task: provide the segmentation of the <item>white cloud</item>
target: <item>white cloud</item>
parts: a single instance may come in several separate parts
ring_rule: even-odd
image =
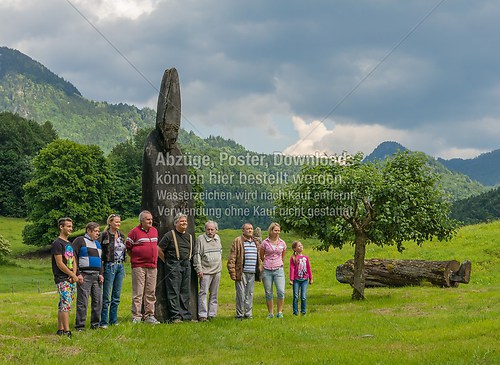
[[[0,8],[9,9],[14,9],[18,10],[23,8],[23,5],[24,1],[22,0],[2,0],[0,3]]]
[[[459,147],[452,132],[467,136],[472,139],[482,138],[484,131],[490,131],[492,139],[500,140],[500,120],[492,118],[486,118],[480,121],[456,123],[451,131],[449,126],[438,125],[418,127],[411,130],[407,130],[391,128],[378,124],[365,125],[346,122],[336,122],[330,130],[325,124],[316,120],[310,123],[305,122],[302,118],[293,117],[294,129],[299,133],[299,140],[283,150],[285,154],[307,155],[318,153],[339,154],[345,151],[349,153],[362,152],[366,155],[371,153],[380,143],[387,141],[396,141],[411,150],[424,152],[429,155],[446,159],[459,158],[467,159],[476,157],[481,154],[495,149],[494,145],[490,148]],[[459,145],[464,144],[460,140]]]
[[[87,12],[89,12],[99,19],[105,19],[126,18],[134,20],[145,14],[151,14],[161,0],[111,0],[113,1],[105,0],[71,0],[74,6]]]
[[[299,141],[284,149],[283,153],[288,154],[308,155],[318,153],[339,154],[345,151],[351,153],[362,152],[366,154],[371,153],[376,146],[382,142],[389,140],[398,141],[403,144],[409,140],[408,132],[395,129],[388,128],[378,124],[370,125],[365,125],[345,124],[335,123],[332,129],[328,129],[325,124],[318,121],[317,120],[309,123],[298,117],[293,117],[293,124],[299,135]]]
[[[483,149],[465,148],[450,147],[439,151],[435,155],[444,159],[460,158],[465,159],[469,159],[477,157],[481,154],[489,151]]]

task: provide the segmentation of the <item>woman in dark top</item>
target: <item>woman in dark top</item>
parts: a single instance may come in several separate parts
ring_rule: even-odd
[[[107,226],[98,239],[102,248],[102,258],[104,269],[103,296],[100,328],[106,328],[110,325],[118,325],[118,320],[117,313],[120,300],[123,279],[125,276],[125,271],[124,264],[126,256],[126,248],[124,235],[119,230],[121,222],[120,216],[116,214],[111,214],[107,220]]]

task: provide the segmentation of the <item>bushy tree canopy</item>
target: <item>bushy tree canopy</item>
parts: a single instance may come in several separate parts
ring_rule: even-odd
[[[141,207],[142,183],[142,162],[144,146],[144,142],[150,129],[140,130],[132,139],[117,145],[113,148],[108,157],[111,168],[111,176],[113,187],[110,193],[110,205],[113,211],[125,217],[134,216],[139,214]]]
[[[25,217],[27,213],[24,201],[24,191],[23,186],[31,177],[32,170],[31,161],[34,155],[42,148],[58,137],[51,124],[47,122],[42,125],[30,120],[25,119],[12,113],[2,112],[0,115],[0,215],[4,216]]]
[[[67,216],[73,219],[75,229],[83,228],[88,221],[102,221],[110,211],[108,200],[110,185],[109,177],[110,171],[108,163],[99,147],[94,145],[86,146],[67,140],[55,140],[41,150],[34,160],[34,170],[33,179],[25,185],[26,194],[25,198],[28,208],[28,219],[32,222],[25,226],[23,233],[23,240],[25,244],[43,245],[48,244],[59,234],[57,219]]]
[[[410,240],[420,244],[434,237],[440,240],[451,238],[455,231],[455,222],[447,216],[451,205],[438,185],[439,176],[428,168],[423,154],[404,152],[398,154],[382,163],[362,163],[362,154],[352,155],[347,164],[319,164],[304,167],[297,182],[287,186],[284,193],[276,202],[276,210],[277,216],[284,229],[290,229],[305,235],[316,235],[321,241],[320,249],[328,250],[330,246],[341,248],[344,244],[353,244],[355,248],[355,262],[353,299],[364,299],[364,282],[363,273],[366,244],[371,243],[378,245],[396,245],[400,251],[404,249],[404,242]]]
[[[454,202],[451,213],[452,217],[460,221],[464,224],[472,224],[500,219],[500,186],[494,189],[477,196],[455,202]]]
[[[5,257],[9,255],[11,251],[10,248],[10,242],[7,240],[1,235],[0,236],[0,263],[2,262]]]

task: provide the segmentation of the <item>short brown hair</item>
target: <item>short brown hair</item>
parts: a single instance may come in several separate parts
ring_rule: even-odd
[[[86,231],[92,231],[99,227],[99,224],[95,222],[89,222],[86,226]]]
[[[64,226],[66,222],[70,222],[73,223],[73,220],[71,218],[67,217],[62,217],[64,218],[59,218],[58,221],[58,227]]]

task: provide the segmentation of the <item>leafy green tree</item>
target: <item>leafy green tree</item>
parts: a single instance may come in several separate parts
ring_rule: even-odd
[[[195,219],[195,229],[198,233],[200,231],[204,233],[205,223],[209,220],[205,212],[205,203],[201,196],[204,191],[204,185],[198,182],[199,181],[198,176],[199,176],[197,171],[194,167],[188,166],[188,173],[196,178],[192,179],[196,182],[192,186],[192,192],[196,194],[194,200],[194,207],[196,212]]]
[[[147,135],[151,129],[143,129],[136,134],[133,139],[120,143],[114,147],[108,157],[111,168],[112,189],[110,192],[110,205],[113,211],[125,217],[135,216],[139,214],[141,207],[142,185],[142,163],[144,144]]]
[[[18,155],[13,151],[0,149],[0,216],[21,217],[26,216],[26,206],[24,202],[24,192],[23,185],[30,180],[31,172],[31,160],[29,156]]]
[[[25,217],[27,213],[24,201],[24,192],[23,185],[30,180],[32,171],[31,161],[34,155],[42,148],[58,137],[50,122],[40,125],[33,121],[25,119],[17,115],[3,111],[0,115],[0,215],[4,216]]]
[[[23,229],[23,240],[25,244],[40,245],[49,244],[58,234],[57,219],[66,216],[73,218],[75,229],[83,228],[88,221],[102,221],[110,211],[108,200],[108,195],[110,187],[109,174],[110,174],[109,165],[101,149],[94,145],[86,146],[67,140],[55,140],[41,150],[34,160],[34,170],[33,179],[25,185],[25,199],[29,210],[28,218],[31,222]]]
[[[451,216],[465,224],[471,224],[492,221],[500,218],[500,187],[498,187],[489,191],[479,195],[458,201],[454,202],[452,209]]]
[[[11,251],[10,248],[10,242],[7,240],[1,235],[0,236],[0,263],[2,262],[5,257],[9,255]]]
[[[449,218],[450,203],[438,184],[439,176],[430,169],[423,154],[403,152],[396,155],[382,164],[370,163],[362,163],[362,154],[353,155],[346,165],[336,164],[318,164],[304,167],[297,182],[286,187],[284,193],[276,202],[276,215],[285,230],[290,229],[305,235],[316,235],[320,240],[319,250],[328,250],[330,246],[340,248],[345,244],[354,244],[354,278],[352,299],[364,299],[364,262],[367,243],[372,243],[380,246],[387,245],[396,245],[399,251],[404,250],[404,241],[414,241],[419,245],[435,236],[439,241],[451,238],[455,232],[456,222]]]

